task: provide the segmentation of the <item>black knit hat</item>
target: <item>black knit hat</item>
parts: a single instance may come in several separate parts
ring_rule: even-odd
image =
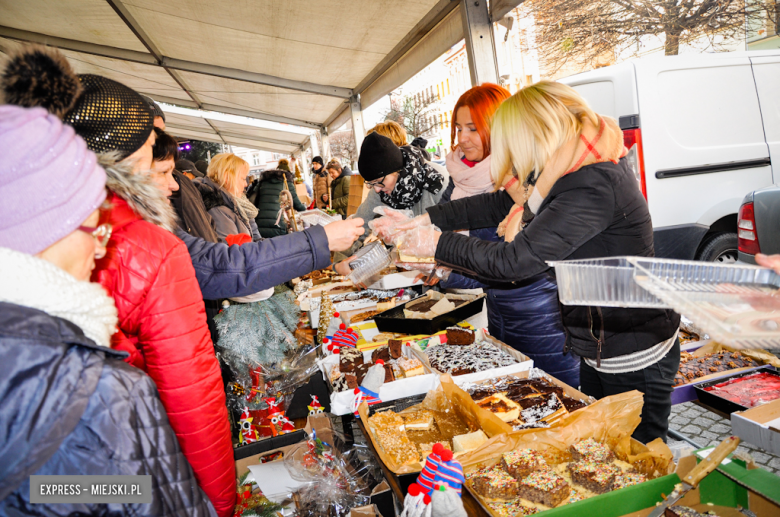
[[[162,118],[163,122],[165,122],[165,115],[163,111],[157,103],[151,98],[145,95],[140,94],[142,98],[146,101],[152,111],[153,117],[158,117],[158,116]]]
[[[324,166],[324,162],[321,156],[316,156],[312,158],[312,163],[319,163],[319,164]]]
[[[358,164],[359,168],[359,172],[365,181],[375,181],[389,174],[399,171],[403,168],[403,155],[399,147],[394,144],[392,140],[376,132],[366,136],[362,144]]]
[[[79,75],[83,91],[72,108],[63,116],[63,121],[73,127],[78,135],[85,140],[89,149],[96,153],[111,151],[119,151],[122,157],[127,157],[142,147],[148,139],[153,129],[153,116],[148,104],[137,92],[113,80],[100,76],[89,74]]]

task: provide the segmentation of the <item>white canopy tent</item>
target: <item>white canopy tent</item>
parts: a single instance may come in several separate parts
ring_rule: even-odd
[[[283,124],[321,131],[323,138],[352,118],[356,141],[361,144],[363,135],[361,104],[369,105],[395,89],[460,40],[466,38],[473,83],[497,80],[490,14],[485,0],[288,0],[284,2],[272,0],[210,2],[203,0],[28,0],[16,2],[0,2],[0,61],[22,42],[42,43],[62,48],[78,73],[92,73],[110,77],[160,102],[197,109],[206,114],[171,113],[167,126],[178,136],[287,153],[301,153],[313,140],[305,132],[285,130]],[[220,120],[207,112],[230,114],[278,123],[273,129]],[[493,0],[491,8],[496,21],[522,0]]]

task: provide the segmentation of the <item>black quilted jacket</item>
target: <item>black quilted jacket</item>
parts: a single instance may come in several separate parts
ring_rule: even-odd
[[[197,484],[190,466],[182,453],[153,383],[146,374],[122,361],[123,354],[98,346],[84,335],[80,328],[67,321],[34,309],[6,303],[0,303],[0,482],[0,516],[62,516],[74,514],[82,516],[216,516],[213,507]],[[153,475],[153,503],[135,505],[29,504],[29,475]]]
[[[441,236],[435,253],[436,261],[487,282],[519,282],[549,270],[548,261],[581,259],[629,255],[638,256],[654,256],[652,223],[647,205],[625,158],[617,164],[609,162],[588,165],[559,179],[543,202],[532,222],[509,243],[489,242],[446,231]],[[670,338],[679,326],[680,316],[670,310],[609,308],[577,306],[562,306],[561,311],[567,335],[567,344],[577,355],[595,359],[617,357],[646,349]],[[513,205],[513,200],[504,190],[466,198],[427,208],[432,223],[444,230],[470,229],[494,226],[501,222]]]

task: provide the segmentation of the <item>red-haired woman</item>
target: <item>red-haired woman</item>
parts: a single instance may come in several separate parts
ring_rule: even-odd
[[[574,387],[579,386],[579,359],[572,354],[564,354],[565,338],[558,302],[556,285],[545,272],[518,283],[496,284],[487,285],[468,277],[453,273],[441,286],[445,288],[485,288],[487,295],[489,332],[495,337],[532,358],[536,366]],[[452,113],[452,152],[447,156],[446,166],[452,180],[440,203],[491,192],[495,189],[490,170],[490,129],[492,118],[501,103],[510,96],[510,92],[495,84],[485,83],[467,91],[458,100]],[[513,240],[515,233],[502,231],[502,236],[498,235],[496,226],[467,231],[471,236],[490,241]],[[506,183],[506,187],[510,194],[519,193],[518,185]],[[514,215],[520,221],[521,212]],[[509,227],[518,227],[510,221]]]

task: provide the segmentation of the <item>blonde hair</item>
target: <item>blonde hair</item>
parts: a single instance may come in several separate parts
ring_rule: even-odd
[[[236,195],[234,191],[239,175],[247,176],[249,169],[249,163],[232,153],[221,153],[214,156],[208,166],[207,172],[207,176],[213,181],[230,193]]]
[[[395,145],[399,146],[399,147],[407,145],[407,132],[401,125],[394,121],[386,121],[375,126],[367,131],[366,135],[370,134],[374,132],[391,139]]]
[[[538,175],[554,153],[568,141],[576,137],[582,131],[583,121],[587,119],[595,125],[599,124],[597,115],[574,89],[566,85],[551,81],[541,81],[533,85],[523,88],[502,103],[494,115],[491,136],[491,173],[496,182],[496,189],[502,185],[507,174],[514,174],[521,183],[525,182],[531,172],[535,170]]]

